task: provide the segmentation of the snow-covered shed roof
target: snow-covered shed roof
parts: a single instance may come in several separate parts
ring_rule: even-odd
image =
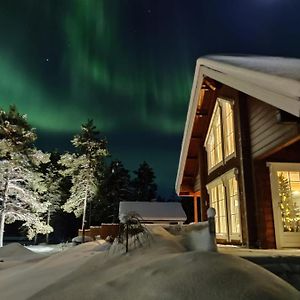
[[[181,203],[177,202],[150,202],[122,201],[119,205],[119,218],[121,222],[124,222],[127,215],[131,213],[134,213],[139,215],[143,221],[148,222],[182,222],[186,221],[186,215],[182,207]]]
[[[206,56],[197,60],[190,100],[182,144],[181,152],[175,187],[179,195],[184,170],[184,166],[187,156],[188,144],[191,137],[194,119],[196,113],[199,94],[204,78],[208,77],[242,92],[298,117],[300,117],[300,59],[293,58],[273,57],[251,56],[219,56]]]

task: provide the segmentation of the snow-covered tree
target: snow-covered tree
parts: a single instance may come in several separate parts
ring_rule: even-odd
[[[0,109],[0,247],[4,246],[3,245],[4,226],[8,223],[12,223],[18,220],[24,222],[23,225],[27,230],[27,235],[30,240],[37,234],[49,232],[53,229],[43,221],[42,214],[46,212],[49,204],[41,201],[40,194],[46,191],[43,179],[43,175],[38,170],[39,164],[45,163],[49,160],[49,156],[38,150],[33,147],[33,143],[36,138],[35,132],[28,123],[25,115],[20,115],[17,111],[16,107],[11,106],[6,114],[5,110]]]
[[[74,212],[75,216],[79,218],[82,214],[82,231],[85,227],[87,204],[93,200],[94,200],[97,193],[99,178],[101,174],[103,161],[104,157],[108,155],[108,153],[105,140],[99,137],[99,133],[94,125],[91,119],[87,123],[82,125],[80,134],[75,136],[72,141],[73,146],[77,149],[77,153],[72,153],[74,154],[67,153],[61,156],[60,164],[66,168],[61,173],[65,176],[70,176],[72,179],[72,186],[70,192],[71,193],[70,197],[62,207],[68,213]]]

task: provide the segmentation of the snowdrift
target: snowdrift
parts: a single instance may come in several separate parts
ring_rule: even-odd
[[[4,258],[19,257],[25,257],[34,255],[34,253],[28,249],[24,247],[18,243],[12,243],[8,245],[7,245],[4,247],[0,248],[0,258]]]
[[[19,265],[0,273],[0,299],[18,300],[25,299],[37,300],[46,299],[74,299],[122,299],[126,300],[137,299],[176,299],[180,300],[197,299],[268,299],[300,299],[300,293],[286,282],[258,266],[240,258],[215,252],[189,251],[181,244],[181,240],[162,229],[153,228],[154,239],[150,247],[135,250],[126,255],[109,256],[107,251],[103,251],[103,244],[94,242],[81,245],[51,256],[30,265]]]
[[[176,248],[164,244],[162,246],[158,245],[146,250],[139,250],[126,256],[102,259],[96,255],[78,269],[61,280],[34,295],[31,299],[127,299],[164,299],[168,300],[181,299],[225,299],[300,299],[300,293],[288,284],[269,272],[243,259],[219,253],[194,251],[190,252],[176,252]]]

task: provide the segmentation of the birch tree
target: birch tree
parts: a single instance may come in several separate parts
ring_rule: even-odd
[[[73,140],[71,141],[77,152],[72,154],[68,153],[61,156],[60,164],[66,168],[61,172],[65,176],[70,176],[72,179],[72,186],[70,192],[71,193],[70,197],[62,207],[64,211],[71,213],[72,212],[78,217],[82,216],[82,230],[84,231],[85,227],[87,204],[95,199],[97,193],[99,178],[102,171],[103,158],[108,155],[108,153],[105,140],[99,137],[99,133],[94,125],[91,119],[87,123],[82,125],[80,134],[74,136]]]
[[[23,225],[27,230],[27,235],[30,240],[37,234],[40,233],[44,234],[52,230],[51,226],[47,226],[43,220],[42,214],[47,211],[48,203],[41,201],[41,194],[47,190],[43,181],[43,175],[38,170],[39,164],[48,162],[49,156],[38,150],[33,147],[33,143],[36,138],[35,132],[28,123],[25,115],[20,115],[14,106],[11,106],[6,114],[5,110],[0,109],[0,247],[3,247],[3,237],[5,224],[14,222],[18,220],[24,222]]]

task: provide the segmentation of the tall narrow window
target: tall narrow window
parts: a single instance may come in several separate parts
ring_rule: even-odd
[[[224,187],[222,183],[220,183],[211,188],[210,193],[210,198],[211,202],[210,203],[211,207],[215,208],[216,212],[215,220],[216,230],[216,234],[220,236],[224,235],[226,238],[227,234],[227,215],[226,211],[225,192]]]
[[[222,162],[223,157],[222,144],[222,133],[221,120],[220,107],[216,107],[211,126],[209,136],[207,142],[208,164],[209,169],[213,168],[215,166],[221,162]]]
[[[229,218],[230,222],[230,233],[233,235],[240,235],[241,230],[240,225],[240,211],[239,202],[238,187],[236,178],[234,176],[228,179],[228,193],[230,209],[230,214]]]
[[[234,153],[235,144],[234,137],[234,128],[233,115],[232,104],[227,101],[223,101],[222,105],[223,109],[223,121],[224,135],[225,153],[225,157],[227,157]]]
[[[206,137],[205,145],[207,152],[208,170],[210,171],[214,169],[219,165],[224,162],[226,158],[231,157],[235,152],[234,125],[233,111],[231,102],[220,98],[218,98],[212,117],[209,127],[208,133]]]

